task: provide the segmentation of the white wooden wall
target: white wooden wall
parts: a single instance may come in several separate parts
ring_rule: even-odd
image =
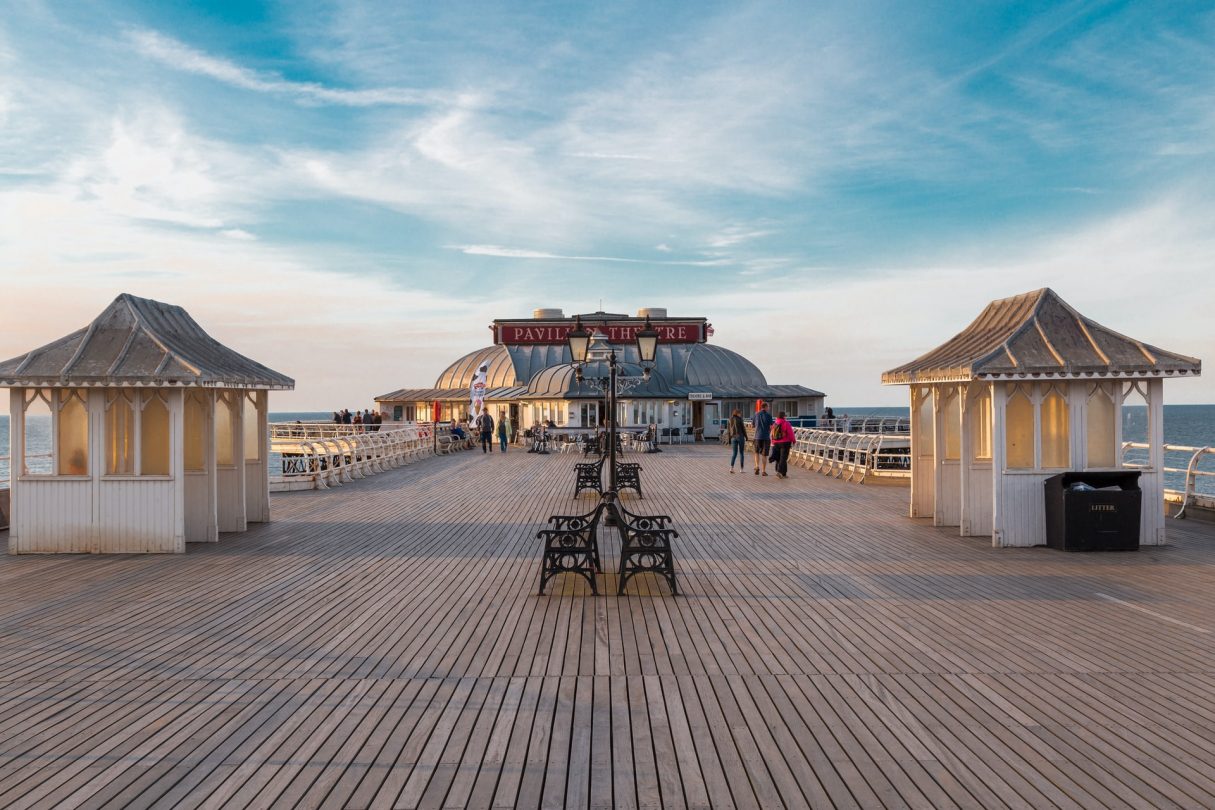
[[[255,398],[256,403],[258,447],[258,461],[245,461],[245,505],[247,522],[270,522],[269,491],[269,460],[270,450],[268,438],[268,393],[264,391],[255,391],[248,394]]]
[[[925,426],[920,422],[920,406],[925,397],[932,398],[932,390],[930,386],[914,386],[910,387],[911,425],[911,502],[910,517],[933,518],[935,467],[934,461],[935,441],[927,441]]]
[[[960,535],[965,536],[991,536],[993,529],[993,511],[994,485],[991,459],[975,459],[972,423],[982,417],[976,403],[982,393],[991,390],[993,384],[983,381],[973,381],[966,386],[962,419],[962,481]]]
[[[245,504],[246,492],[245,486],[244,439],[243,419],[244,413],[243,391],[237,390],[228,393],[234,404],[231,408],[233,449],[233,463],[229,465],[216,465],[216,507],[218,532],[244,532],[247,528]],[[226,407],[221,404],[221,392],[216,392],[216,407]]]
[[[961,521],[961,460],[946,460],[946,421],[960,422],[960,413],[957,394],[958,384],[933,385],[933,405],[934,427],[933,435],[935,456],[934,477],[933,523],[937,526],[959,526]],[[955,394],[951,399],[949,393]]]
[[[214,438],[214,391],[206,391],[205,398],[207,409],[201,425],[184,423],[184,431],[202,431],[204,435],[205,459],[204,463],[205,469],[200,472],[184,471],[185,531],[186,542],[214,542],[218,540],[217,501],[216,478],[214,474],[216,463]],[[181,462],[184,470],[184,453]]]
[[[104,476],[104,438],[105,390],[99,389],[88,392],[90,477],[81,479],[55,476],[17,476],[12,485],[13,518],[9,541],[9,553],[177,553],[185,551],[180,490],[183,482],[180,475],[151,478]],[[9,395],[15,470],[23,459],[24,415],[22,404],[24,389],[13,389]],[[170,447],[180,446],[181,392],[171,392],[167,398],[170,410]]]

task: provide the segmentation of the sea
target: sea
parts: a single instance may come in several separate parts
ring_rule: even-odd
[[[1215,446],[1215,405],[1164,405],[1164,432],[1166,444],[1195,447]],[[905,407],[833,406],[836,417],[909,417],[909,409]],[[1123,436],[1125,441],[1146,441],[1146,407],[1124,407],[1123,412]],[[9,416],[0,414],[0,488],[7,488],[9,479]],[[269,415],[270,422],[327,421],[332,417],[332,412],[274,412]],[[45,424],[32,424],[31,451],[37,453],[49,453],[50,445],[49,417],[41,417]],[[1185,452],[1166,452],[1166,467],[1185,470],[1193,454]],[[1166,489],[1184,489],[1184,472],[1166,473]],[[1197,488],[1199,492],[1215,495],[1215,477],[1199,477]],[[1209,458],[1199,468],[1215,472],[1215,459]],[[44,463],[49,470],[49,460],[36,459],[30,463],[36,470]]]

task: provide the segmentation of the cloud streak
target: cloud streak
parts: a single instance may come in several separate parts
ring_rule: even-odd
[[[622,263],[652,265],[706,267],[719,267],[732,263],[726,259],[690,260],[653,260],[607,256],[567,255],[527,249],[514,248],[491,245],[461,245],[449,247],[467,255],[486,256],[504,258]]]
[[[314,82],[290,81],[275,74],[251,70],[228,60],[210,55],[173,38],[149,29],[135,29],[128,32],[127,38],[140,54],[173,69],[206,77],[235,87],[260,93],[288,95],[307,102],[355,107],[390,106],[423,106],[432,104],[443,99],[434,93],[398,88],[346,89],[328,87]]]

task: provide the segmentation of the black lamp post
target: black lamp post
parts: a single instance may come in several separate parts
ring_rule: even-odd
[[[618,359],[614,348],[608,347],[609,380],[607,393],[608,407],[609,484],[608,491],[604,493],[604,499],[614,504],[617,494],[617,480],[616,459],[618,406],[617,401],[617,381]],[[577,379],[582,380],[580,366],[586,362],[592,336],[581,324],[580,317],[576,315],[574,329],[568,333],[567,338],[573,363],[579,367]],[[642,364],[654,363],[659,335],[647,316],[644,327],[636,333],[636,342]],[[648,379],[650,369],[646,367],[644,376]]]

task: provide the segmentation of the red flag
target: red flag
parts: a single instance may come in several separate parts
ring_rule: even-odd
[[[432,421],[436,423],[440,421],[441,413],[441,402],[436,399],[433,403],[432,414],[433,418]]]

